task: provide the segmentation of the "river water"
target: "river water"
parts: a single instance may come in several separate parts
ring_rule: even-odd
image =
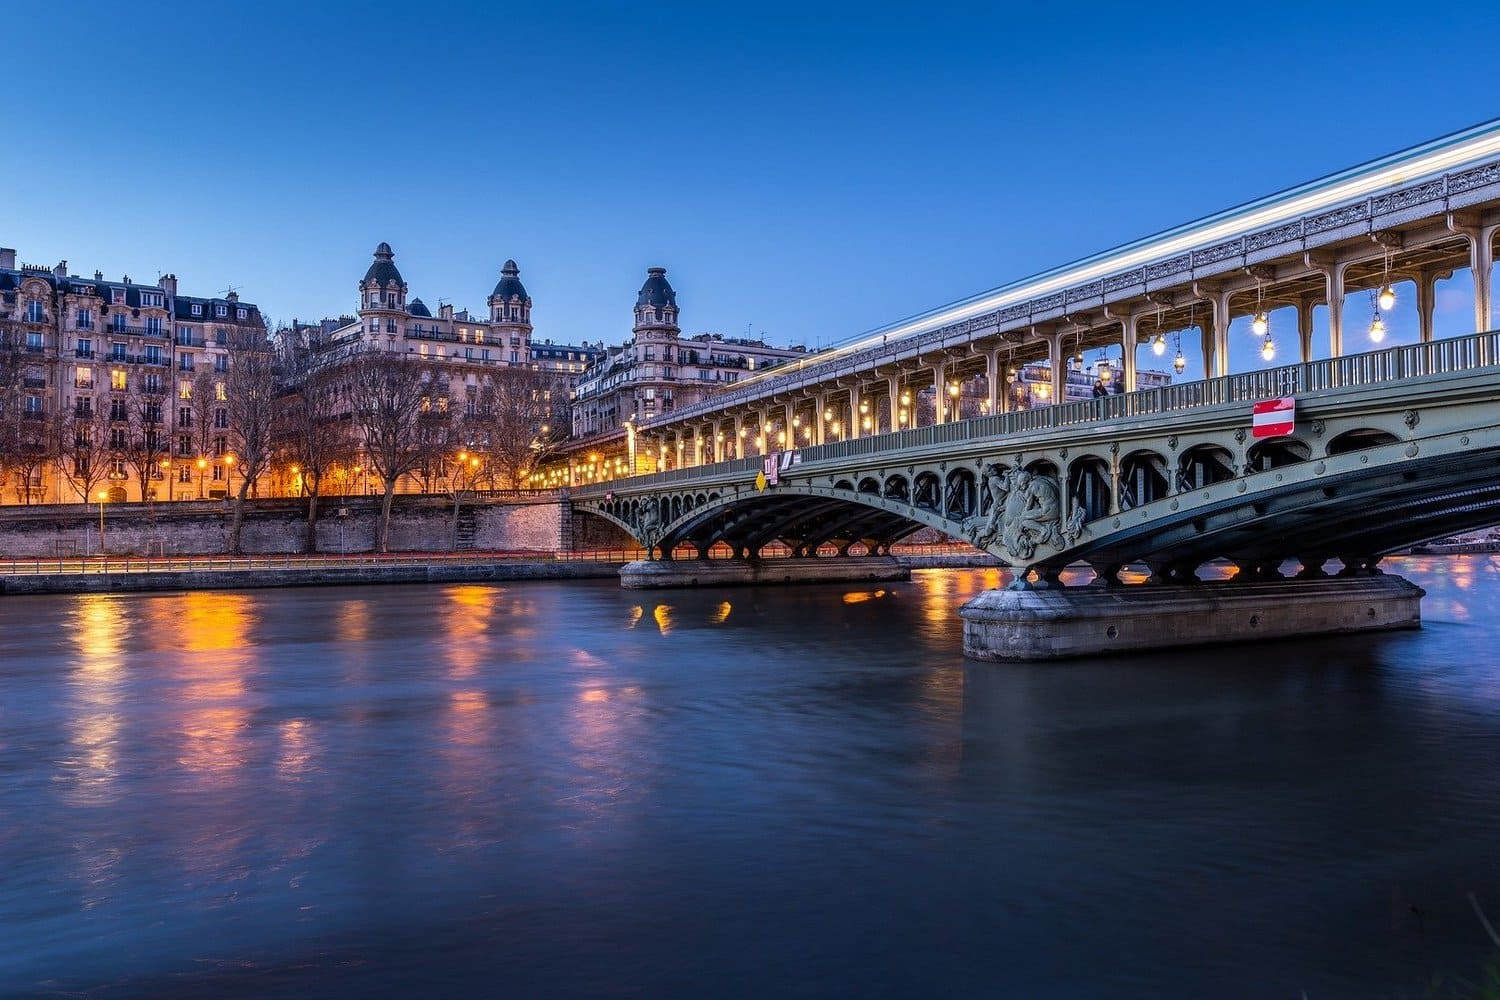
[[[1500,925],[1500,560],[1482,556],[1387,563],[1428,589],[1423,631],[1032,666],[965,663],[956,608],[998,578],[990,571],[922,571],[907,585],[639,592],[593,582],[0,599],[0,995],[9,996],[1000,996],[1388,996],[1460,994],[1500,960],[1468,898]]]

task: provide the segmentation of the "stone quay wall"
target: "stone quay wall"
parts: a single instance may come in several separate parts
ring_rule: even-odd
[[[216,501],[181,501],[150,504],[104,503],[104,551],[111,556],[213,555],[226,553],[232,514],[231,503]],[[543,498],[479,498],[463,503],[465,546],[480,551],[553,553],[570,549],[572,540],[561,500],[551,496]],[[67,557],[99,554],[100,514],[99,504],[0,507],[0,560]],[[391,552],[445,552],[454,550],[454,505],[451,498],[397,495],[393,504],[390,543]],[[241,549],[251,555],[304,553],[307,507],[306,499],[246,500]],[[326,555],[374,552],[381,498],[360,496],[321,499],[317,531],[318,551]]]

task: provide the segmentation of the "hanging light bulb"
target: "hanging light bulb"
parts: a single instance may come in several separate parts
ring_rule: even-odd
[[[1100,382],[1109,383],[1112,377],[1112,370],[1108,359],[1100,359],[1098,375]]]
[[[1186,359],[1179,348],[1173,362],[1173,368],[1177,374],[1182,374],[1186,367]]]
[[[1084,366],[1084,357],[1082,351],[1078,350],[1072,359],[1073,364],[1076,370],[1082,371]]]
[[[1263,359],[1268,362],[1274,359],[1275,353],[1275,346],[1273,341],[1268,334],[1265,338],[1260,352]]]
[[[1372,320],[1369,329],[1369,335],[1372,342],[1379,343],[1383,340],[1386,334],[1386,327],[1380,314],[1377,311]]]
[[[1011,367],[1008,372],[1007,377],[1007,383],[1012,385],[1016,383],[1018,376],[1017,370],[1015,367]]]
[[[1393,308],[1396,302],[1396,295],[1391,285],[1387,283],[1380,289],[1377,300],[1380,310],[1384,311],[1388,311]]]
[[[1268,334],[1269,324],[1268,316],[1264,310],[1256,313],[1252,321],[1252,329],[1255,334],[1263,337]]]
[[[1152,342],[1151,348],[1154,355],[1158,357],[1163,356],[1167,346],[1164,336],[1159,332]]]

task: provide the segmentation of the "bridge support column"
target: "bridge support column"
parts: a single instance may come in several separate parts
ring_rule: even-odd
[[[934,381],[934,412],[933,421],[935,425],[943,423],[947,421],[946,368],[945,364],[936,364],[931,369]]]
[[[1230,291],[1194,282],[1194,293],[1207,300],[1210,306],[1210,322],[1203,326],[1203,345],[1205,376],[1210,378],[1227,376],[1229,372],[1229,358],[1228,341],[1230,321]]]
[[[1133,313],[1121,318],[1122,330],[1121,335],[1123,392],[1134,392],[1137,388],[1137,329],[1139,316]]]
[[[859,409],[861,398],[859,385],[849,386],[848,393],[848,438],[852,440],[860,437],[862,432],[861,425],[861,416]]]
[[[897,430],[902,428],[898,416],[902,405],[900,400],[901,388],[901,381],[899,377],[893,376],[886,379],[890,405],[890,430]]]
[[[1304,364],[1312,360],[1313,311],[1316,300],[1310,296],[1299,297],[1296,308],[1299,341],[1300,361]]]
[[[1003,376],[999,354],[996,350],[985,355],[986,369],[986,381],[988,408],[987,412],[992,414],[1001,412],[1001,401],[1005,396],[1000,390],[1001,380]]]
[[[819,393],[814,398],[814,426],[816,443],[820,445],[826,443],[827,439],[826,434],[825,411],[827,404],[827,393]]]
[[[1492,296],[1494,253],[1493,249],[1495,237],[1500,225],[1494,223],[1483,225],[1474,220],[1450,213],[1447,220],[1449,229],[1464,236],[1469,245],[1474,297],[1475,333],[1486,332],[1492,328]]]
[[[1051,387],[1052,403],[1057,404],[1066,402],[1066,383],[1067,361],[1064,355],[1064,334],[1060,331],[1047,336],[1051,369]]]
[[[1420,343],[1430,343],[1433,339],[1433,316],[1435,308],[1435,288],[1437,281],[1452,276],[1452,271],[1423,268],[1412,275],[1416,290]]]
[[[1425,591],[1400,577],[1377,575],[1340,578],[1211,583],[1188,587],[1141,585],[985,591],[962,608],[965,656],[980,660],[1028,661],[1104,655],[1188,646],[1357,632],[1420,628],[1420,600]]]
[[[1325,257],[1309,252],[1303,255],[1306,265],[1322,274],[1325,280],[1325,300],[1328,311],[1330,357],[1343,357],[1343,311],[1345,296],[1345,273],[1352,262]]]

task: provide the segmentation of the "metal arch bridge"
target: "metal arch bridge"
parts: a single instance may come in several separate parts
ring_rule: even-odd
[[[1353,571],[1372,568],[1380,556],[1430,538],[1496,523],[1500,515],[1500,333],[1491,332],[1079,402],[925,427],[807,448],[774,486],[758,491],[754,482],[762,459],[733,460],[570,490],[575,512],[601,517],[660,547],[664,558],[689,545],[702,558],[719,542],[750,560],[773,541],[808,559],[830,543],[844,556],[857,544],[875,554],[924,525],[970,539],[1027,575],[1053,582],[1064,566],[1083,561],[1109,580],[1126,564],[1145,564],[1161,582],[1189,581],[1196,567],[1213,558],[1231,559],[1248,578],[1274,578],[1285,559],[1298,559],[1310,576],[1335,557]],[[994,510],[994,476],[1022,468],[1057,491],[1056,522],[1073,530],[1044,532],[1018,547],[1014,533],[984,532],[983,523],[1007,520]],[[1297,399],[1296,427],[1288,436],[1257,440],[1249,433],[1252,401],[1289,395]]]

